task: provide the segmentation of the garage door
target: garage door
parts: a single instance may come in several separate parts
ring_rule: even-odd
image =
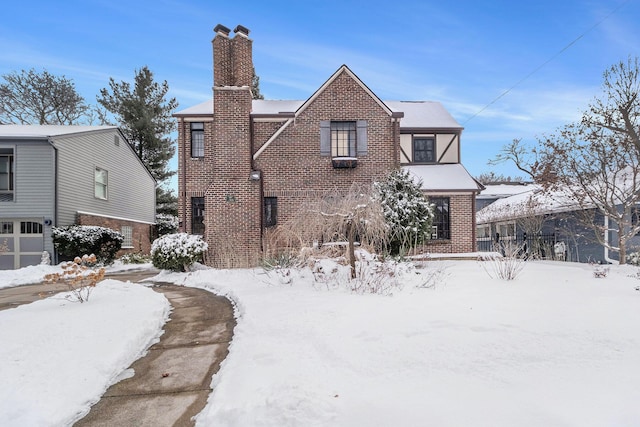
[[[0,269],[16,269],[31,265],[38,265],[41,261],[42,253],[44,249],[44,240],[42,219],[21,218],[23,219],[0,219]]]

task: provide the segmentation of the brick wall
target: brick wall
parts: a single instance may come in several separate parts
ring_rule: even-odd
[[[450,240],[436,240],[428,241],[422,249],[423,252],[444,253],[465,253],[474,252],[476,243],[475,234],[475,229],[474,194],[445,194],[439,193],[433,195],[439,197],[449,197],[450,221]]]
[[[108,217],[96,216],[85,214],[77,214],[75,222],[79,225],[84,225],[99,226],[111,229],[120,233],[123,225],[132,227],[132,242],[133,248],[121,249],[116,256],[118,257],[126,253],[137,253],[150,254],[151,242],[153,226],[149,224]]]
[[[297,210],[301,203],[310,198],[318,197],[330,190],[346,191],[354,183],[370,183],[398,165],[398,152],[399,136],[397,125],[386,111],[347,73],[343,72],[300,114],[296,118],[260,155],[255,162],[256,168],[262,171],[265,197],[278,197],[278,222],[286,221]],[[357,168],[333,169],[330,156],[320,156],[320,124],[323,120],[346,121],[367,120],[368,151],[366,155],[358,157]],[[254,123],[255,147],[261,147],[275,129],[273,123]]]

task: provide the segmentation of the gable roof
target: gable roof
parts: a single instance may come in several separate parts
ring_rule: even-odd
[[[252,116],[256,117],[261,116],[282,117],[283,119],[296,117],[301,113],[339,76],[343,73],[349,75],[388,115],[400,118],[400,128],[405,129],[451,129],[462,130],[463,128],[438,101],[383,101],[370,89],[360,79],[348,66],[342,65],[331,77],[306,100],[252,100]],[[211,117],[214,113],[214,103],[212,98],[174,113],[173,117]]]
[[[315,91],[313,95],[306,100],[296,111],[296,116],[303,112],[314,100],[342,74],[346,74],[350,77],[374,100],[388,115],[392,116],[394,112],[363,83],[347,66],[343,64],[322,86]]]

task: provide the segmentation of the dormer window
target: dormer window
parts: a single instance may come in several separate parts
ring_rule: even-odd
[[[432,137],[415,137],[413,140],[413,163],[435,163],[435,139]]]

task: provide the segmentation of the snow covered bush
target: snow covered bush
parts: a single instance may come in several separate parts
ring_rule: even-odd
[[[151,261],[150,256],[145,254],[139,253],[129,253],[121,256],[119,260],[124,264],[143,264],[147,263]]]
[[[158,236],[162,236],[168,234],[176,233],[178,231],[179,223],[178,217],[173,215],[165,214],[156,214],[156,230]]]
[[[194,263],[202,260],[204,254],[208,248],[207,243],[203,241],[201,236],[184,233],[167,234],[159,238],[154,241],[151,248],[151,256],[153,265],[157,268],[175,271],[188,271]]]
[[[407,171],[394,170],[384,179],[374,183],[374,187],[380,200],[385,218],[389,226],[388,249],[391,254],[402,254],[421,244],[430,236],[433,219],[433,213],[431,205],[421,189],[421,183],[414,180]]]
[[[632,265],[636,266],[640,266],[640,252],[633,252],[626,255],[626,263]]]
[[[97,226],[73,225],[62,227],[52,227],[52,234],[54,245],[62,256],[73,259],[75,257],[94,253],[98,263],[109,264],[113,263],[116,254],[121,248],[124,239],[122,235],[118,232],[108,228]]]

